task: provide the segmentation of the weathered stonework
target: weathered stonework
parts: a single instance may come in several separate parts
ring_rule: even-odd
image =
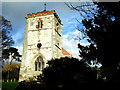
[[[23,45],[23,50],[22,61],[20,71],[19,79],[20,81],[28,79],[31,77],[36,76],[42,73],[42,69],[46,67],[47,65],[46,63],[53,58],[58,58],[67,56],[70,57],[72,56],[64,49],[63,50],[62,43],[62,36],[61,21],[58,16],[54,10],[51,11],[44,11],[36,13],[28,14],[26,18],[27,19],[25,33],[25,37]],[[38,48],[38,44],[41,44],[40,48],[39,46]]]

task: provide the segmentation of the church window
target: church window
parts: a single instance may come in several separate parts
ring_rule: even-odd
[[[39,71],[44,69],[44,64],[45,64],[42,58],[42,57],[39,56],[36,60],[35,63],[35,71]]]
[[[37,71],[37,62],[35,62],[35,71]]]
[[[44,68],[44,62],[42,62],[42,71]]]
[[[38,69],[39,72],[41,68],[41,62],[39,62],[39,68],[38,66],[39,71]]]

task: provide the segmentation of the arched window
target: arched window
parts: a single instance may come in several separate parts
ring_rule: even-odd
[[[37,71],[37,62],[35,62],[35,71]]]
[[[42,71],[44,68],[44,62],[42,62]]]
[[[39,56],[36,60],[35,63],[35,71],[39,71],[44,69],[44,64],[45,64],[42,57]]]

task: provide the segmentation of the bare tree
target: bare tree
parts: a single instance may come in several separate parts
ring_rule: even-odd
[[[92,2],[80,2],[80,4],[79,5],[75,5],[75,3],[65,3],[71,10],[75,10],[75,11],[79,12],[80,16],[81,16],[85,19],[89,17],[91,17],[91,15],[95,15],[97,12],[97,8],[96,7],[97,5]]]
[[[11,36],[12,36],[11,33],[12,29],[12,25],[11,22],[6,19],[2,16],[0,16],[0,23],[1,21],[0,26],[0,34],[3,36],[0,36],[0,40],[2,44],[2,46],[0,45],[1,48],[4,49],[8,47],[9,47],[14,44],[14,42]]]

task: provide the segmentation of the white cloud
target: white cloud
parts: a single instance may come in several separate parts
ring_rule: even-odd
[[[75,36],[81,36],[81,32],[77,30],[76,30],[72,32],[68,32],[67,34],[63,35],[63,48],[67,50],[70,54],[72,54],[73,57],[80,59],[79,54],[78,43],[79,43],[84,46],[89,45],[90,45],[89,41],[88,43],[87,40],[83,40],[79,42],[79,41],[74,39]]]
[[[68,32],[67,34],[63,35],[63,48],[67,50],[71,55],[72,53],[72,56],[76,58],[80,58],[79,55],[78,42],[79,41],[77,41],[72,38],[69,38],[76,34],[78,34],[77,30],[74,32]]]

